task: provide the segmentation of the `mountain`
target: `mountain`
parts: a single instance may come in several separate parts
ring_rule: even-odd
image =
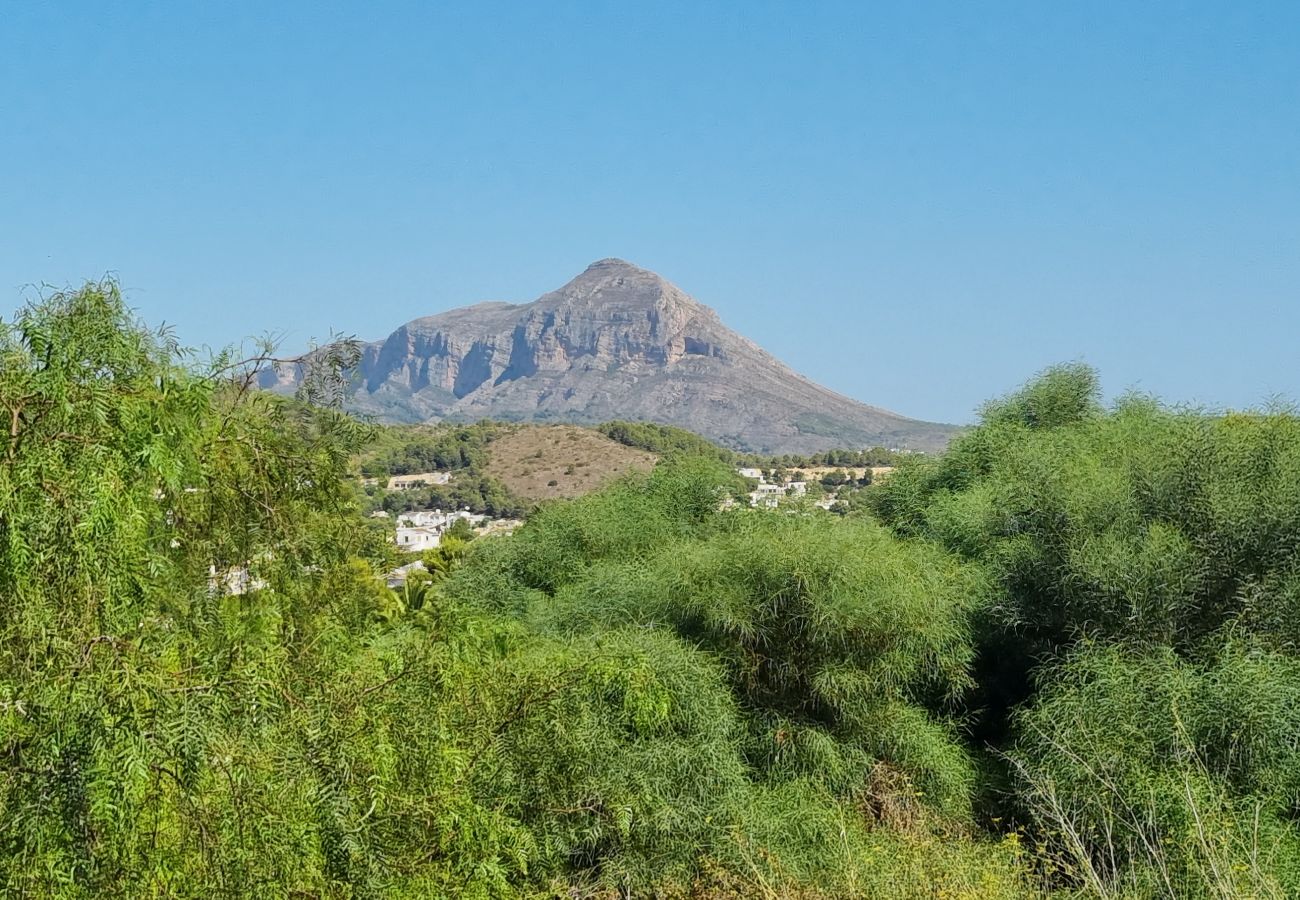
[[[490,301],[410,321],[381,341],[364,345],[349,401],[350,409],[388,421],[479,420],[594,422],[622,419],[651,421],[681,426],[734,448],[767,453],[808,453],[832,448],[880,446],[940,450],[955,432],[954,427],[911,419],[837,394],[794,372],[755,344],[725,327],[715,312],[658,275],[619,259],[599,260],[561,288],[524,305]],[[291,391],[302,374],[299,368],[269,374],[263,386]]]

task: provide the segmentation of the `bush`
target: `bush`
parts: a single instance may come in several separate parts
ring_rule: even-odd
[[[512,538],[449,535],[398,593],[378,578],[398,556],[346,482],[373,430],[335,411],[252,391],[261,363],[224,354],[204,364],[133,319],[110,283],[34,303],[0,328],[0,408],[9,414],[0,463],[0,893],[18,896],[510,896],[1023,897],[1035,896],[1278,897],[1300,895],[1300,557],[1300,424],[1288,410],[1216,416],[1131,397],[1103,411],[1089,370],[1064,366],[1000,402],[941,459],[908,461],[884,484],[848,494],[845,512],[866,505],[882,520],[722,508],[742,483],[718,455],[681,453],[581,500],[545,503]],[[471,450],[491,439],[486,425],[431,442],[385,432],[369,461],[428,466],[430,448]],[[312,376],[307,399],[335,398],[347,348],[337,348]],[[455,482],[490,497],[469,453]]]
[[[1148,893],[1179,896],[1295,896],[1300,889],[1300,836],[1293,826],[1300,790],[1300,714],[1293,698],[1300,695],[1300,661],[1229,642],[1212,663],[1194,666],[1159,648],[1086,646],[1050,675],[1037,702],[1019,717],[1021,738],[1012,756],[1028,814],[1066,862],[1068,874],[1099,892],[1128,882]]]

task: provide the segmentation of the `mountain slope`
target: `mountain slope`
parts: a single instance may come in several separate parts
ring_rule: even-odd
[[[715,313],[658,275],[618,259],[597,261],[563,287],[527,304],[482,303],[411,321],[380,342],[365,345],[349,404],[356,411],[395,421],[492,419],[592,423],[615,419],[655,421],[684,427],[732,447],[768,453],[807,453],[835,447],[882,445],[927,450],[940,449],[954,432],[953,427],[915,420],[841,396],[800,376],[752,342],[726,328]],[[302,373],[287,370],[264,386],[290,389]]]

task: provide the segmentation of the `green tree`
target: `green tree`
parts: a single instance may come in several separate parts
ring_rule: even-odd
[[[449,538],[467,543],[473,541],[476,535],[468,520],[463,518],[458,518],[444,531],[444,537]]]

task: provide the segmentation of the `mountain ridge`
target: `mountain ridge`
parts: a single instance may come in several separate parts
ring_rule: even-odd
[[[810,453],[832,448],[880,445],[922,450],[939,450],[956,431],[955,427],[912,419],[838,394],[794,371],[752,341],[726,327],[716,312],[657,274],[618,258],[597,260],[563,286],[527,303],[487,301],[410,320],[382,340],[364,344],[347,404],[354,411],[386,420],[403,422],[491,419],[591,424],[615,418],[676,424],[734,448],[769,453]],[[291,391],[303,373],[293,366],[265,379],[263,386]]]

